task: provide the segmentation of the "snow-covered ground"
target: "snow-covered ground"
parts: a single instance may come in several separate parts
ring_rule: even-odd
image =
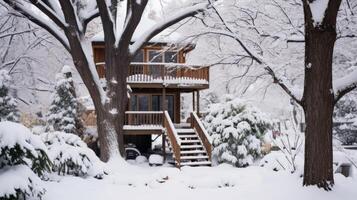
[[[291,174],[285,171],[275,172],[269,169],[256,166],[245,168],[236,168],[226,165],[222,165],[215,167],[185,167],[180,170],[176,168],[167,166],[159,167],[149,167],[145,165],[138,166],[129,164],[125,165],[118,165],[112,164],[109,170],[111,173],[102,180],[91,178],[86,179],[68,176],[64,177],[55,177],[55,181],[47,182],[47,192],[43,199],[48,200],[77,200],[81,199],[90,200],[96,200],[103,199],[108,200],[129,199],[133,200],[138,199],[153,200],[168,199],[172,200],[211,199],[218,200],[216,199],[269,200],[269,199],[280,200],[286,199],[293,200],[307,200],[311,199],[318,200],[355,200],[357,197],[357,182],[356,169],[353,178],[346,178],[339,174],[335,175],[336,184],[333,191],[327,192],[315,187],[302,187],[302,178],[295,174]]]

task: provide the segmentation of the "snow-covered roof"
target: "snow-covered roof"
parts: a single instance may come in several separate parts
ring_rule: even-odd
[[[150,40],[150,43],[170,43],[174,44],[175,43],[179,43],[182,38],[180,34],[169,28],[168,28],[163,31]],[[148,17],[143,17],[140,22],[136,30],[133,35],[131,43],[132,42],[134,42],[153,27],[157,22],[154,20]],[[92,37],[92,42],[103,42],[104,40],[104,35],[103,31],[99,32],[99,33]]]

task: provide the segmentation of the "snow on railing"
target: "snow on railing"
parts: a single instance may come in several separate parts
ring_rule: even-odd
[[[172,84],[186,85],[199,84],[203,85],[209,83],[209,67],[205,67],[194,65],[190,65],[182,63],[162,63],[140,62],[132,62],[129,68],[127,80],[128,83],[149,83]],[[98,66],[98,73],[102,74],[101,77],[103,77],[105,72],[104,63],[100,62],[95,64]]]

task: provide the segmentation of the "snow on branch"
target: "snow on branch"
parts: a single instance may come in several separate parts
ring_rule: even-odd
[[[106,39],[104,40],[109,43],[114,43],[111,41],[108,39],[115,40],[115,25],[114,27],[115,22],[114,22],[112,14],[110,10],[110,2],[102,0],[96,0],[100,15],[101,20],[103,24],[103,31]]]
[[[292,90],[290,90],[288,86],[284,83],[284,81],[277,76],[271,66],[271,65],[267,64],[263,59],[257,56],[252,52],[250,50],[243,42],[239,37],[229,25],[214,5],[212,5],[212,7],[214,11],[217,15],[219,19],[222,23],[224,26],[224,30],[218,31],[213,31],[209,32],[212,34],[216,34],[225,36],[233,39],[238,43],[245,53],[247,53],[250,58],[259,64],[264,66],[265,71],[273,78],[274,83],[279,85],[289,96],[299,104],[302,105],[303,103]]]
[[[301,105],[303,104],[301,100],[297,97],[298,95],[293,92],[293,91],[289,89],[282,79],[279,79],[275,73],[272,68],[267,65],[266,64],[265,69],[272,78],[274,83],[279,85],[294,101]]]
[[[327,10],[329,2],[329,0],[313,0],[309,5],[311,11],[312,17],[313,22],[314,20],[314,26],[316,26],[322,23],[324,19],[326,10]]]
[[[186,18],[194,15],[200,12],[202,12],[206,10],[212,4],[208,3],[200,3],[186,8],[174,14],[158,23],[149,30],[147,32],[143,33],[139,40],[138,40],[133,44],[130,47],[130,52],[133,56],[138,51],[139,51],[142,46],[148,41],[161,32],[172,25],[173,25]]]
[[[357,87],[357,70],[354,70],[354,71],[343,77],[334,81],[333,85],[334,89],[335,97],[335,102],[336,102],[343,97],[343,96]]]
[[[41,12],[32,5],[33,4],[22,2],[21,3],[17,0],[5,0],[3,1],[15,10],[19,12],[31,21],[46,30],[52,35],[70,52],[70,48],[69,43],[66,37],[59,27],[49,18],[47,17]]]
[[[56,25],[62,29],[64,29],[67,25],[65,21],[64,22],[63,14],[62,17],[58,16],[59,15],[46,4],[42,1],[38,0],[30,0],[33,6],[37,7],[41,12],[53,21]]]

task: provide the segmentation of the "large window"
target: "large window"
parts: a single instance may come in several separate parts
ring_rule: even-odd
[[[131,94],[130,103],[130,110],[133,111],[161,111],[162,109],[162,95],[141,94],[136,95],[136,94],[132,95]],[[174,95],[166,95],[166,99],[167,111],[168,111],[171,118],[174,119]]]
[[[172,51],[154,50],[148,50],[148,55],[149,59],[148,60],[149,62],[158,63],[162,62],[169,63],[178,63],[178,52],[176,51]]]
[[[144,65],[132,65],[130,68],[130,70],[129,75],[142,74],[144,73]],[[132,62],[135,62],[140,63],[144,62],[144,50],[140,50],[137,55],[133,58]]]
[[[148,58],[149,62],[156,63],[178,63],[178,53],[175,51],[171,51],[153,50],[149,50],[148,53]],[[153,78],[160,76],[161,74],[161,66],[155,65],[150,65],[149,68],[150,74],[151,74],[155,77]],[[169,74],[173,76],[175,76],[176,70],[173,68],[166,68],[169,70]]]

